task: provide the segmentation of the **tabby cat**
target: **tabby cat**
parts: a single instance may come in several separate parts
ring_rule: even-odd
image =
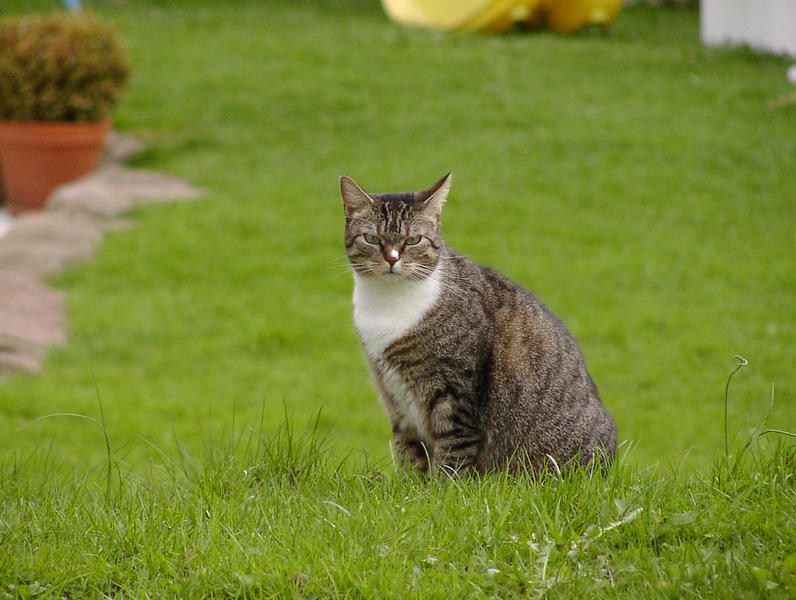
[[[419,192],[368,194],[353,179],[342,175],[340,183],[346,218],[345,245],[354,276],[354,322],[392,425],[395,447],[406,460],[420,471],[483,472],[502,469],[538,471],[576,463],[585,464],[595,459],[604,466],[613,459],[616,447],[616,424],[601,402],[578,346],[564,324],[535,296],[493,270],[474,263],[447,246],[441,234],[440,215],[451,185],[450,173],[429,188]]]

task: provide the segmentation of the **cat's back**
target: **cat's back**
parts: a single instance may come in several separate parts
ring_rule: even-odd
[[[479,317],[486,320],[496,328],[495,332],[526,339],[535,332],[541,334],[540,341],[548,335],[559,336],[570,336],[563,322],[534,294],[495,269],[478,264],[448,247],[440,278],[445,285],[439,308],[445,318],[458,314],[464,314],[472,318]]]

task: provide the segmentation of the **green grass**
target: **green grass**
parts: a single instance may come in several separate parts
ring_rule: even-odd
[[[796,495],[794,485],[795,446],[757,447],[741,461],[717,462],[702,473],[669,472],[666,477],[628,466],[623,459],[608,475],[576,473],[542,482],[499,476],[455,481],[442,477],[422,480],[393,469],[335,462],[316,437],[294,440],[286,427],[278,437],[266,437],[257,429],[213,436],[199,457],[183,451],[176,459],[165,459],[142,477],[113,469],[109,480],[102,471],[60,480],[44,452],[4,467],[0,476],[0,598],[678,598],[792,598],[796,591]]]
[[[796,431],[793,366],[796,362],[793,310],[796,113],[784,75],[786,61],[745,51],[702,49],[694,10],[626,9],[608,34],[461,36],[405,29],[387,22],[376,2],[308,0],[217,2],[136,0],[92,3],[121,30],[134,56],[135,74],[116,119],[119,129],[147,137],[152,146],[135,164],[176,174],[210,191],[202,201],[139,211],[135,229],[110,234],[96,260],[51,282],[69,295],[69,345],[51,352],[42,374],[16,377],[0,385],[0,598],[792,598],[796,593],[795,449],[786,436],[757,434],[767,416],[769,427]],[[374,192],[423,187],[450,169],[456,180],[444,217],[447,239],[461,251],[534,289],[571,326],[624,440],[617,465],[607,474],[574,473],[540,482],[496,476],[475,480],[418,479],[394,469],[389,459],[389,425],[373,389],[352,325],[337,176],[347,172]],[[724,386],[738,353],[750,361],[729,387],[729,457],[724,456]],[[0,13],[57,7],[55,0],[4,0]]]
[[[198,447],[210,427],[263,420],[267,429],[281,422],[285,408],[300,429],[317,413],[335,456],[364,452],[377,462],[388,456],[389,426],[376,397],[350,320],[350,279],[345,267],[337,176],[346,172],[374,191],[424,187],[450,169],[456,177],[444,218],[448,241],[473,259],[497,268],[539,294],[568,324],[580,341],[606,404],[618,420],[620,438],[636,444],[629,460],[640,467],[682,462],[689,468],[707,466],[722,443],[722,390],[736,353],[751,361],[733,384],[730,421],[734,448],[764,419],[775,386],[770,425],[794,431],[794,223],[796,120],[784,73],[786,61],[742,51],[706,50],[699,44],[696,12],[639,7],[625,10],[607,35],[448,35],[402,28],[388,22],[375,1],[166,2],[138,0],[121,4],[96,2],[99,13],[117,25],[134,55],[135,75],[116,117],[120,130],[145,136],[152,145],[136,164],[176,174],[210,190],[203,201],[140,211],[137,229],[110,234],[96,260],[53,281],[69,298],[69,346],[52,351],[41,375],[16,377],[0,386],[0,456],[9,460],[48,446],[57,465],[86,469],[104,461],[104,447],[89,422],[36,418],[61,411],[96,417],[99,394],[116,458],[142,470],[176,439],[190,450]],[[0,12],[57,6],[55,1],[5,2]]]

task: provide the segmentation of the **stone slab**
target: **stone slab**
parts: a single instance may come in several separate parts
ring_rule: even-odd
[[[0,272],[9,271],[43,277],[57,274],[92,257],[103,238],[104,228],[102,222],[85,215],[46,211],[34,213],[26,213],[19,217],[14,226],[0,242]]]
[[[32,275],[2,270],[0,274],[0,376],[18,370],[35,371],[39,369],[40,362],[49,347],[65,344],[67,339],[65,331],[66,319],[64,294],[45,285]]]
[[[116,217],[144,205],[192,199],[200,196],[205,192],[174,177],[151,171],[139,169],[132,169],[116,163],[108,163],[90,175],[60,187],[54,191],[47,204],[50,211],[84,212],[104,218]]]

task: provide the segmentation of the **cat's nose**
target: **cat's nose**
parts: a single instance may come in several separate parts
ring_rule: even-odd
[[[397,263],[400,258],[399,254],[397,250],[393,248],[386,252],[384,258],[389,264],[391,268]]]

